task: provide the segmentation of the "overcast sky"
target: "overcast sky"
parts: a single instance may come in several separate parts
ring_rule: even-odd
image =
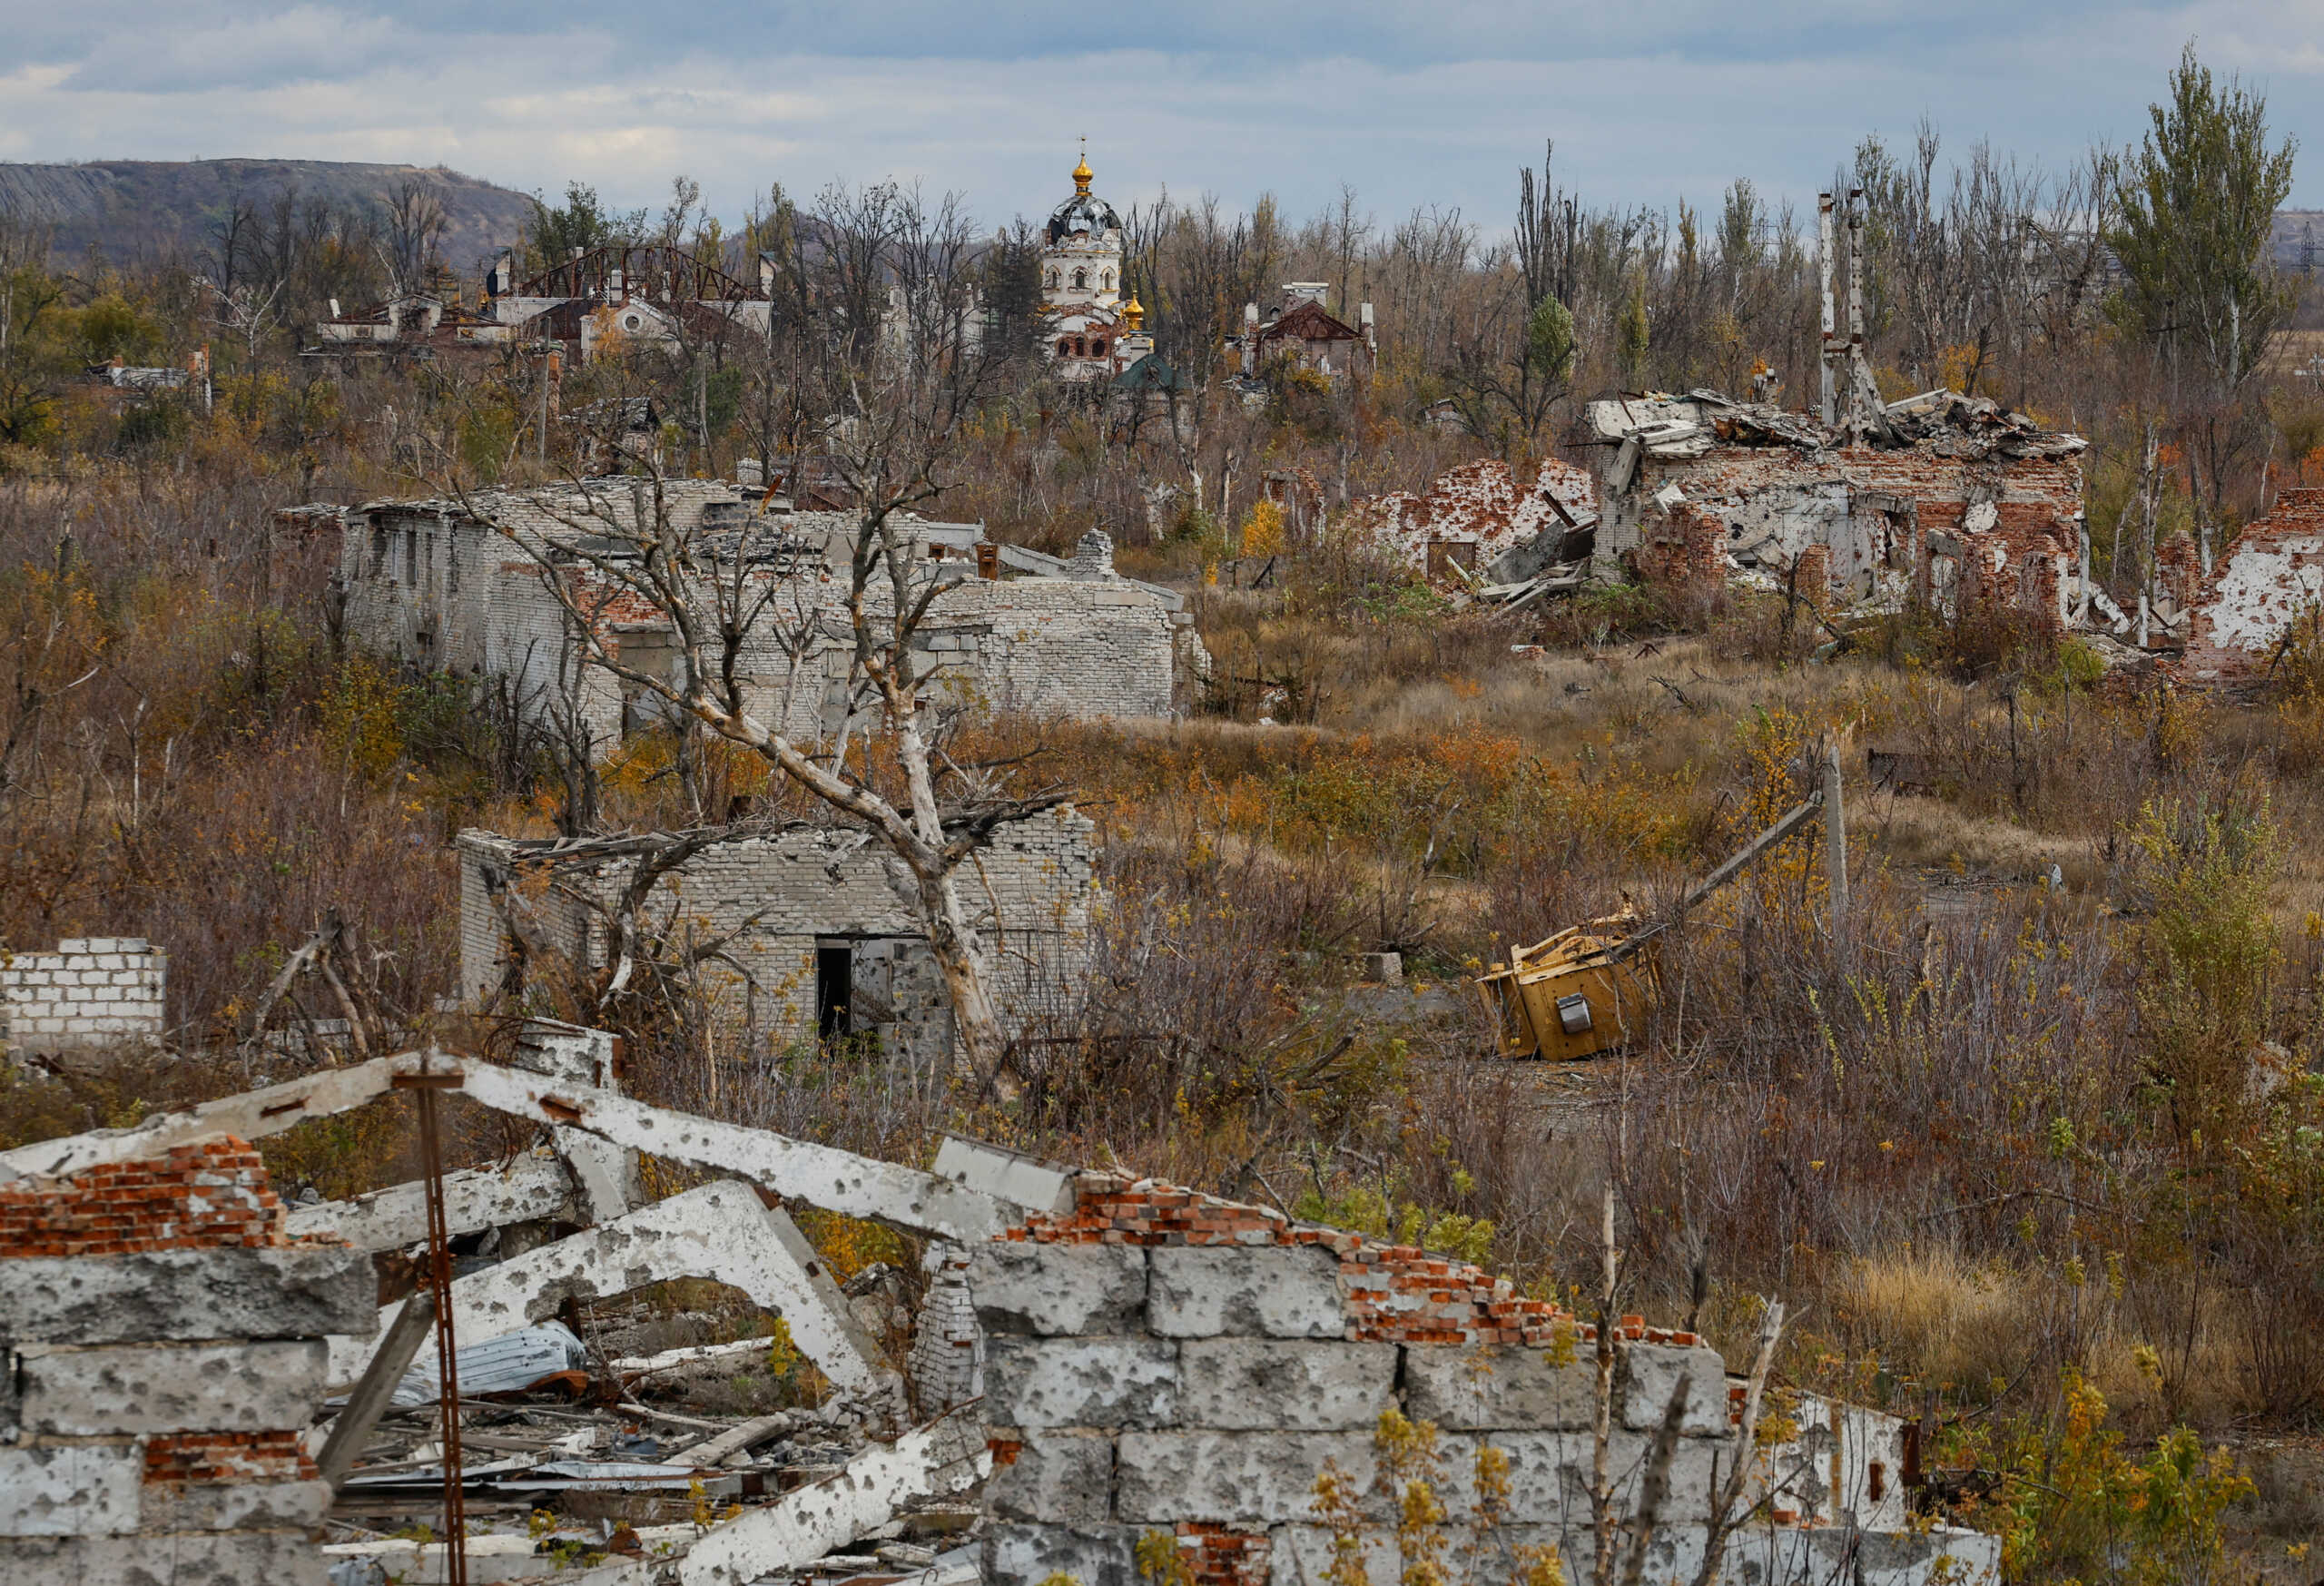
[[[1295,217],[1313,212],[1348,182],[1384,222],[1423,202],[1457,207],[1495,231],[1508,224],[1516,169],[1555,138],[1561,177],[1594,202],[1709,202],[1738,175],[1776,198],[1805,198],[1866,131],[1905,143],[1925,113],[1957,153],[1977,138],[2049,165],[2073,161],[2093,138],[2134,139],[2183,42],[2266,92],[2273,127],[2302,142],[2294,203],[2324,208],[2324,0],[2216,0],[2142,7],[2064,0],[1662,0],[1653,6],[1562,0],[1345,1],[1331,7],[1206,0],[1120,8],[1039,1],[996,8],[934,0],[699,0],[686,6],[566,0],[550,6],[433,0],[276,5],[195,0],[0,0],[0,159],[43,161],[248,155],[439,163],[529,192],[582,177],[624,205],[658,204],[674,172],[696,176],[714,209],[733,218],[772,180],[797,191],[891,175],[962,192],[983,222],[1045,212],[1062,195],[1082,133],[1103,194],[1119,202],[1212,192],[1235,207],[1273,190]]]

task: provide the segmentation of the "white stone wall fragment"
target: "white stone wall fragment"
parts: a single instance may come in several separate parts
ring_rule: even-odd
[[[870,1344],[811,1248],[782,1213],[764,1207],[751,1187],[731,1181],[706,1185],[460,1279],[452,1286],[458,1337],[472,1343],[552,1317],[567,1295],[593,1299],[679,1277],[709,1278],[735,1286],[761,1306],[779,1310],[789,1321],[796,1345],[842,1391],[869,1394],[883,1388],[885,1378]],[[355,1381],[401,1303],[379,1312],[378,1333],[332,1338],[329,1376],[335,1385]]]

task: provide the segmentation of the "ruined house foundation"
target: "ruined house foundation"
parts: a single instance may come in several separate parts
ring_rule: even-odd
[[[596,1032],[547,1026],[527,1033],[515,1067],[419,1051],[330,1070],[121,1129],[41,1143],[0,1155],[0,1211],[9,1236],[0,1317],[17,1392],[0,1458],[0,1581],[201,1581],[443,1578],[440,1541],[320,1541],[334,1487],[368,1479],[332,1451],[337,1422],[401,1374],[418,1335],[377,1298],[372,1262],[409,1245],[421,1186],[284,1211],[250,1142],[419,1083],[541,1128],[535,1152],[444,1177],[448,1228],[551,1231],[460,1276],[450,1290],[462,1349],[554,1320],[561,1307],[677,1276],[716,1278],[784,1321],[834,1395],[803,1422],[847,1441],[841,1463],[787,1473],[780,1455],[803,1413],[702,1426],[658,1465],[585,1465],[603,1481],[683,1480],[736,1501],[695,1523],[648,1526],[570,1577],[598,1586],[913,1578],[921,1586],[1033,1586],[1064,1573],[1087,1586],[1158,1581],[1305,1586],[1340,1557],[1384,1585],[1402,1578],[1402,1547],[1461,1549],[1476,1561],[1555,1547],[1570,1581],[1591,1579],[1596,1340],[1590,1325],[1472,1266],[1156,1181],[1061,1167],[966,1140],[947,1140],[929,1171],[654,1107],[619,1093]],[[1894,1417],[1802,1395],[1772,1442],[1754,1438],[1748,1387],[1701,1338],[1623,1317],[1614,1348],[1608,1450],[1614,1519],[1656,1580],[1694,1581],[1723,1518],[1735,1522],[1710,1578],[1755,1586],[1807,1585],[1846,1571],[1876,1586],[1995,1581],[1999,1541],[1914,1512],[1905,1427]],[[784,1209],[808,1207],[881,1222],[925,1241],[936,1274],[908,1347],[891,1357]],[[1444,1521],[1433,1542],[1399,1526],[1378,1433],[1387,1411],[1433,1427]],[[533,1539],[506,1531],[470,1540],[471,1581],[539,1573]],[[930,1505],[965,1518],[943,1553],[878,1542]],[[681,1194],[645,1198],[640,1153],[707,1177]],[[560,1468],[547,1450],[487,1478],[537,1483]],[[1500,1468],[1499,1495],[1480,1492],[1473,1473]],[[601,1363],[624,1372],[691,1361]]]

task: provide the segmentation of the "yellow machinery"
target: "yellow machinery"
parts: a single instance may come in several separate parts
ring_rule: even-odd
[[[1508,964],[1495,963],[1474,981],[1498,1031],[1499,1056],[1568,1060],[1588,1058],[1628,1045],[1642,1033],[1659,983],[1652,949],[1664,925],[1640,926],[1628,911],[1563,930],[1540,942],[1513,951]],[[1831,780],[1755,838],[1686,895],[1678,911],[1680,918],[1781,840],[1818,814],[1837,787],[1836,761]],[[1845,894],[1844,871],[1837,879],[1838,896]]]
[[[1650,955],[1624,950],[1634,941],[1635,916],[1623,914],[1570,927],[1533,945],[1514,950],[1509,965],[1497,964],[1475,980],[1498,1027],[1500,1055],[1569,1060],[1588,1058],[1628,1044],[1642,1028],[1653,985],[1654,967]]]

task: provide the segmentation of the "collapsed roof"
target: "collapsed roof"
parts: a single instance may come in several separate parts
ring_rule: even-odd
[[[1846,432],[1810,415],[1772,404],[1738,401],[1715,390],[1696,388],[1681,397],[1661,392],[1603,398],[1584,404],[1568,443],[1620,445],[1635,439],[1646,455],[1667,459],[1702,457],[1717,444],[1794,447],[1813,452],[1847,446]],[[1866,432],[1868,443],[1886,449],[1925,446],[1945,458],[2060,458],[2077,455],[2088,447],[2082,436],[2047,430],[2029,415],[2004,409],[1993,399],[1940,389],[1886,404]]]

